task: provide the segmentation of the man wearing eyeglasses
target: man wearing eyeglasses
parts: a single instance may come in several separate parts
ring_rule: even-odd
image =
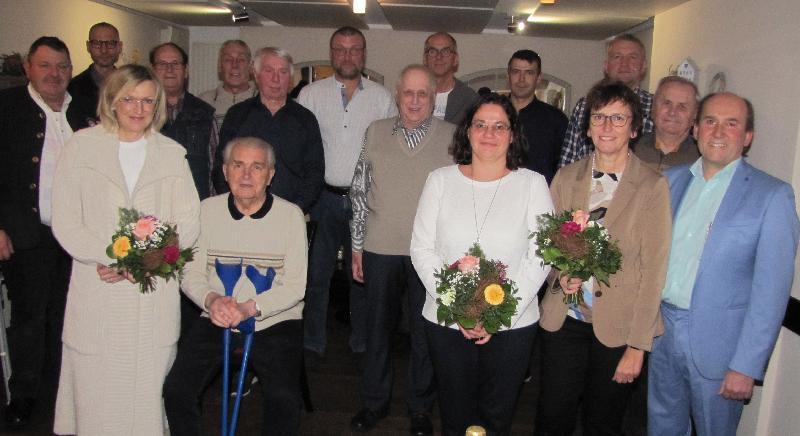
[[[373,121],[394,116],[397,112],[394,98],[385,87],[362,76],[367,55],[366,40],[362,32],[355,28],[347,26],[334,31],[330,40],[330,60],[334,73],[331,77],[311,83],[302,89],[296,101],[314,113],[320,126],[325,158],[325,185],[316,204],[311,208],[311,217],[317,224],[309,266],[309,279],[304,317],[304,344],[306,352],[306,363],[313,365],[323,357],[326,349],[326,321],[330,284],[335,268],[338,248],[343,245],[345,254],[344,265],[350,282],[351,255],[349,222],[352,212],[348,193],[366,129]],[[357,359],[361,359],[366,348],[366,300],[363,287],[351,282],[349,293],[351,331],[349,346]]]
[[[182,145],[186,150],[186,156],[198,194],[202,200],[212,195],[211,170],[213,168],[212,161],[216,151],[218,140],[213,107],[186,91],[188,76],[188,56],[182,48],[174,43],[169,42],[157,46],[150,51],[149,59],[156,75],[162,83],[166,99],[167,117],[161,133]],[[182,294],[181,299],[181,338],[199,317],[201,310]]]
[[[11,325],[8,331],[9,354],[12,370],[9,386],[11,395],[10,403],[4,415],[8,428],[17,429],[27,424],[39,392],[48,392],[57,380],[48,380],[45,374],[57,374],[60,360],[60,341],[71,263],[71,259],[58,244],[51,231],[51,195],[56,164],[61,151],[74,131],[87,127],[92,118],[80,105],[75,105],[66,89],[73,72],[68,47],[56,37],[41,37],[32,44],[24,65],[29,84],[0,91],[0,263],[11,302]]]
[[[83,106],[92,113],[96,113],[99,92],[99,88],[106,77],[115,70],[115,64],[118,60],[123,48],[123,43],[120,39],[118,29],[114,26],[106,22],[100,22],[90,27],[89,38],[86,42],[86,47],[93,61],[86,70],[73,78],[69,85],[68,90],[71,96],[75,99],[75,103]]]
[[[431,35],[425,40],[423,59],[423,64],[431,70],[436,78],[437,85],[433,116],[455,124],[460,123],[469,108],[477,99],[477,93],[464,83],[455,78],[455,73],[458,69],[459,59],[456,40],[448,32],[439,32]]]

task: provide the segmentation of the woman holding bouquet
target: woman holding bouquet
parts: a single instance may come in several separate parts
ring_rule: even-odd
[[[539,315],[536,293],[549,271],[535,254],[536,247],[527,236],[537,229],[537,216],[552,211],[552,203],[544,176],[520,167],[524,144],[515,110],[506,97],[492,93],[479,98],[457,130],[451,150],[457,164],[433,171],[429,176],[420,199],[414,224],[411,245],[411,259],[427,291],[423,314],[427,322],[425,328],[437,381],[443,435],[463,435],[469,425],[483,425],[489,434],[509,434],[518,392],[526,373]],[[505,277],[515,284],[519,300],[508,324],[492,335],[479,320],[471,329],[456,323],[448,327],[439,324],[437,314],[440,304],[450,304],[449,299],[438,293],[437,271],[461,259],[474,243],[479,244],[486,259],[501,262],[507,267]],[[478,304],[486,306],[480,298],[486,295],[486,303],[492,304],[488,289],[495,285],[477,284]]]
[[[622,434],[622,424],[628,400],[643,366],[645,353],[650,350],[654,336],[660,335],[663,329],[659,312],[660,296],[665,278],[671,231],[669,193],[666,179],[642,163],[629,149],[629,142],[635,138],[642,123],[642,109],[637,95],[625,85],[618,83],[601,83],[590,90],[586,100],[587,114],[583,128],[592,139],[595,149],[593,154],[558,171],[551,186],[556,212],[581,210],[607,229],[611,240],[616,242],[622,256],[622,268],[610,277],[608,286],[592,278],[584,282],[561,273],[543,299],[540,338],[542,342],[542,381],[536,427],[536,435],[571,435],[576,424],[579,401],[583,401],[583,428],[585,434]],[[579,303],[565,304],[564,293],[581,293]],[[585,226],[585,213],[574,215]]]
[[[165,119],[165,100],[162,86],[148,68],[136,65],[126,65],[113,72],[103,83],[98,110],[101,124],[74,134],[63,150],[56,169],[53,193],[53,230],[61,245],[74,258],[63,331],[63,351],[54,430],[58,434],[103,435],[160,435],[164,433],[161,392],[164,379],[175,356],[180,323],[178,282],[154,277],[154,291],[141,294],[139,284],[133,282],[131,274],[107,267],[112,262],[105,250],[119,226],[119,208],[132,208],[176,226],[181,248],[191,247],[199,233],[199,202],[183,147],[158,133]]]

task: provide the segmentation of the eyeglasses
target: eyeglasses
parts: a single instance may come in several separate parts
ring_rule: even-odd
[[[156,69],[161,71],[174,70],[180,69],[184,66],[183,62],[177,61],[168,62],[162,61],[158,61],[153,64]]]
[[[451,47],[446,47],[439,49],[433,47],[429,47],[425,49],[425,54],[430,57],[436,57],[440,55],[444,58],[448,58],[455,54],[455,50]]]
[[[152,109],[158,101],[156,99],[147,97],[147,98],[138,99],[130,96],[126,96],[119,99],[120,103],[129,108],[131,107],[135,107],[140,105],[144,108],[148,109]]]
[[[364,51],[364,47],[352,47],[348,48],[338,47],[331,47],[331,50],[336,57],[341,57],[347,54],[351,56],[358,56],[362,55]]]
[[[632,116],[625,115],[617,113],[615,114],[607,115],[600,113],[590,113],[590,119],[591,125],[596,126],[600,126],[605,124],[606,120],[610,120],[612,125],[615,127],[621,127],[625,126],[632,117]]]
[[[483,121],[475,121],[471,124],[471,128],[480,132],[485,133],[489,131],[502,134],[509,132],[511,130],[511,126],[507,124],[501,122],[497,122],[493,124],[490,124]]]
[[[116,40],[89,40],[90,46],[94,49],[100,49],[104,47],[110,50],[115,49],[120,41]]]

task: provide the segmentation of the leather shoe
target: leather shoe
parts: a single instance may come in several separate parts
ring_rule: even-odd
[[[413,413],[410,417],[410,434],[416,436],[428,436],[433,434],[433,427],[429,415],[426,413]]]
[[[367,432],[373,429],[381,419],[387,416],[389,410],[383,409],[385,410],[374,411],[364,408],[353,417],[350,424],[351,430],[355,432]]]
[[[34,400],[32,399],[26,399],[12,399],[5,412],[5,421],[8,428],[15,429],[19,429],[25,427],[28,423],[33,410]]]

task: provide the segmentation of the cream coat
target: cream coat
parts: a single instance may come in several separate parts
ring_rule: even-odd
[[[622,268],[609,278],[610,286],[600,284],[593,297],[592,318],[594,332],[599,341],[608,347],[630,346],[649,351],[654,337],[663,333],[663,325],[659,310],[661,293],[664,285],[671,239],[671,213],[668,184],[665,178],[641,162],[635,155],[631,154],[621,179],[609,206],[604,221],[612,240],[617,240],[622,256]],[[551,191],[556,212],[581,209],[588,210],[589,191],[591,180],[592,160],[591,156],[560,169],[552,182]],[[563,292],[550,288],[543,299],[541,311],[540,326],[548,331],[559,331],[567,315],[567,306],[562,302]]]
[[[118,157],[119,141],[116,133],[109,133],[101,125],[75,133],[65,147],[56,169],[53,193],[53,231],[62,246],[74,258],[63,331],[64,355],[56,410],[55,433],[100,434],[159,434],[163,432],[161,390],[164,378],[174,357],[180,322],[178,282],[158,279],[156,292],[144,295],[139,293],[138,286],[127,281],[110,284],[101,281],[96,270],[97,264],[111,264],[105,250],[118,226],[118,208],[133,208],[177,225],[182,248],[192,246],[199,234],[199,200],[185,156],[185,148],[158,133],[149,133],[145,161],[133,193],[128,192]]]

